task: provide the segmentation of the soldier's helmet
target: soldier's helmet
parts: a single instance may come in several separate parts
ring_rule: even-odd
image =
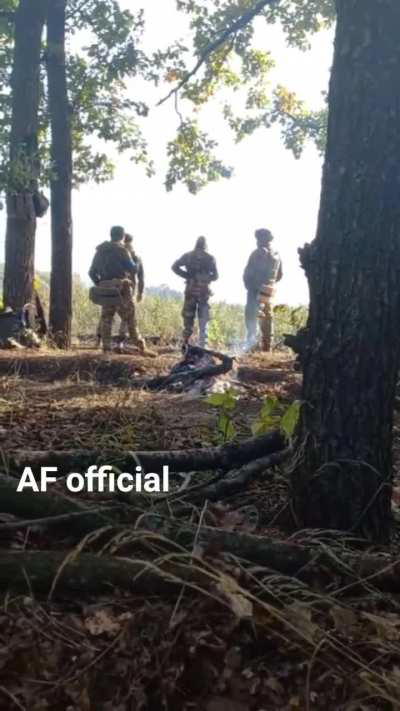
[[[207,242],[205,237],[204,236],[200,236],[197,240],[195,245],[195,249],[199,249],[206,250],[207,248]]]
[[[125,234],[124,238],[124,242],[127,244],[131,245],[133,241],[133,236],[129,234]]]
[[[123,240],[125,235],[125,231],[123,227],[119,226],[113,226],[111,229],[110,234],[111,240],[116,242],[121,241]]]
[[[269,229],[261,228],[255,231],[255,237],[257,241],[257,243],[261,246],[265,246],[269,244],[273,239],[273,236]]]

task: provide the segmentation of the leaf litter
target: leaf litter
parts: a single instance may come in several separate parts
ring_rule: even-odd
[[[27,586],[26,595],[5,594],[0,612],[0,710],[51,711],[186,711],[355,710],[400,709],[400,608],[398,596],[380,592],[367,584],[350,596],[340,593],[341,580],[326,589],[322,579],[306,584],[216,550],[202,549],[201,537],[192,556],[184,556],[160,538],[149,546],[139,541],[130,555],[163,567],[176,560],[181,566],[203,572],[199,582],[189,586],[182,577],[181,592],[167,598],[149,589],[147,596],[129,594],[117,588],[95,599],[36,599]],[[0,377],[0,439],[6,447],[29,449],[107,448],[176,449],[216,443],[216,415],[212,407],[195,399],[128,391],[123,386],[101,385],[89,379],[84,381],[68,370],[66,377],[51,384],[35,377],[23,377],[14,372]],[[287,541],[293,532],[277,514],[286,507],[287,481],[278,471],[275,481],[254,481],[247,490],[229,500],[208,506],[203,518],[195,508],[187,514],[191,522],[239,532],[252,533]],[[285,398],[289,390],[284,382],[267,385],[256,383],[240,400],[240,408],[232,412],[238,436],[249,436],[256,413],[266,398]],[[60,547],[48,531],[14,532],[6,545],[18,550]],[[345,542],[336,543],[322,532],[310,534],[330,547],[352,545]],[[265,366],[262,356],[247,357],[247,365]],[[150,365],[158,373],[168,366],[159,358]],[[282,366],[283,380],[287,361],[276,356],[273,367]],[[115,544],[112,554],[117,558],[122,549]],[[92,542],[91,549],[102,555],[102,549]],[[396,537],[391,552],[399,550]],[[65,555],[71,552],[66,538]],[[148,367],[138,362],[135,369]]]

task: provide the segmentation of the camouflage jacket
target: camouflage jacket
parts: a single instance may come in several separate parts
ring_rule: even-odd
[[[134,278],[137,271],[137,265],[131,258],[126,248],[122,243],[107,241],[98,246],[89,271],[89,276],[95,285],[102,281],[106,281],[114,279]]]
[[[251,255],[244,271],[243,278],[246,289],[257,291],[264,285],[271,286],[276,282],[281,280],[283,273],[281,260],[279,254],[269,247],[258,247]]]
[[[203,249],[196,249],[185,254],[173,264],[172,269],[174,273],[183,278],[189,283],[203,283],[207,284],[218,279],[218,275],[215,258]]]

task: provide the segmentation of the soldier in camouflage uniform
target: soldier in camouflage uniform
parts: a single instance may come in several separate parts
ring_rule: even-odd
[[[199,237],[193,251],[186,253],[172,265],[173,272],[186,280],[184,303],[182,314],[184,323],[183,338],[184,344],[188,343],[193,333],[195,320],[197,315],[199,326],[199,345],[204,348],[207,344],[208,332],[208,325],[210,318],[209,298],[212,295],[208,284],[218,279],[218,275],[215,258],[207,252],[207,246],[205,237]]]
[[[137,267],[137,271],[135,276],[132,280],[132,285],[133,297],[135,297],[136,289],[136,282],[137,284],[137,291],[136,302],[139,303],[143,300],[144,286],[144,274],[143,263],[136,253],[133,247],[133,237],[126,233],[124,240],[124,244],[131,258],[135,263]],[[126,321],[122,320],[121,321],[119,332],[119,336],[121,344],[125,341],[128,333],[128,327]],[[136,309],[134,304],[135,316],[135,322],[136,320]],[[143,340],[140,335],[140,340]]]
[[[262,341],[262,351],[272,351],[273,331],[273,299],[275,284],[281,280],[283,274],[281,260],[278,253],[272,249],[272,243],[273,237],[270,231],[265,229],[258,229],[255,233],[258,248],[251,254],[243,275],[244,283],[247,290],[247,300],[245,314],[248,347],[254,347],[257,342],[257,318],[259,318]]]
[[[116,226],[111,229],[111,241],[104,242],[98,246],[89,271],[89,275],[94,284],[101,287],[116,287],[120,290],[121,305],[108,305],[102,307],[101,326],[101,337],[103,345],[103,351],[107,352],[111,350],[112,323],[116,313],[127,322],[130,337],[142,352],[146,348],[137,330],[135,316],[132,283],[137,271],[136,263],[130,257],[123,243],[125,233],[123,227]]]

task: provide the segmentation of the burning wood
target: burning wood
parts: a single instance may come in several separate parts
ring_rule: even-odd
[[[190,345],[185,350],[183,359],[174,366],[167,375],[132,381],[132,387],[144,387],[151,390],[171,390],[175,392],[190,392],[197,394],[211,391],[217,379],[232,370],[234,361],[233,357],[217,352]]]

